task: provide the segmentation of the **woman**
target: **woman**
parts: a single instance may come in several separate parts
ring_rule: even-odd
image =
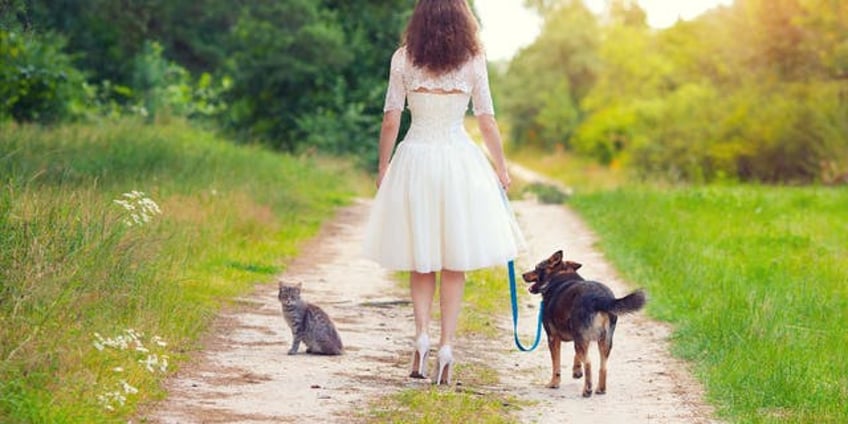
[[[410,271],[410,288],[416,329],[411,378],[426,378],[426,361],[430,347],[428,332],[432,304],[436,286],[436,274],[440,273],[440,297],[441,329],[434,384],[449,384],[454,363],[452,347],[467,271],[503,264],[516,257],[524,242],[514,218],[505,203],[503,192],[510,184],[489,88],[486,62],[477,34],[477,22],[465,0],[419,0],[408,23],[401,46],[393,54],[379,142],[378,190],[366,229],[364,246],[366,255],[391,271]],[[463,121],[470,101],[495,169],[465,131]],[[411,126],[392,157],[405,101],[411,112]]]

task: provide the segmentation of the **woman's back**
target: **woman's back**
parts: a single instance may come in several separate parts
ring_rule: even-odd
[[[456,69],[438,74],[414,65],[405,48],[401,47],[394,52],[391,62],[389,85],[384,107],[384,111],[403,109],[405,100],[411,93],[450,94],[463,93],[471,97],[475,115],[484,114],[494,114],[488,80],[485,57],[481,54],[473,57]],[[467,110],[468,97],[464,105]]]

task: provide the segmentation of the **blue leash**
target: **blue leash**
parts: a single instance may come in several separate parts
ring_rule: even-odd
[[[532,351],[536,349],[540,341],[543,314],[544,306],[544,302],[540,301],[535,339],[531,347],[527,348],[522,345],[518,336],[518,307],[516,285],[514,261],[510,260],[508,263],[508,269],[510,293],[514,334],[514,340],[516,345],[519,350],[526,352]],[[511,208],[508,199],[504,190],[501,189],[502,199],[507,210],[511,213]]]
[[[527,348],[523,346],[518,337],[518,311],[516,287],[514,265],[514,261],[510,260],[508,264],[510,291],[515,344],[519,350],[526,352],[535,350],[540,341],[542,317],[544,307],[544,303],[540,301],[535,339],[531,347]]]

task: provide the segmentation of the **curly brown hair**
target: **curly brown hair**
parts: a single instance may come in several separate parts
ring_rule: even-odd
[[[404,43],[414,65],[438,74],[444,73],[458,68],[468,60],[481,52],[482,48],[477,33],[479,28],[478,23],[466,0],[418,0],[403,37]]]

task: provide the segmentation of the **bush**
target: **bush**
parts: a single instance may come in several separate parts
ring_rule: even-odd
[[[228,78],[224,77],[217,81],[208,73],[203,73],[195,83],[192,76],[185,68],[165,58],[162,46],[157,41],[146,41],[141,51],[133,60],[132,86],[135,93],[135,104],[129,109],[153,120],[160,115],[170,115],[186,117],[213,117],[226,108],[225,103],[221,100],[222,94],[229,86]]]
[[[573,140],[574,149],[605,164],[620,160],[642,176],[657,177],[673,181],[708,182],[719,180],[732,180],[774,183],[835,183],[848,178],[848,108],[843,89],[834,84],[781,83],[753,84],[728,95],[708,83],[688,83],[669,94],[649,100],[633,101],[600,109],[583,122]]]
[[[84,112],[90,99],[89,90],[85,83],[83,74],[72,65],[70,56],[62,52],[64,40],[58,36],[48,35],[20,34],[12,31],[0,30],[0,100],[0,119],[11,118],[20,122],[35,122],[48,123],[79,116]]]

